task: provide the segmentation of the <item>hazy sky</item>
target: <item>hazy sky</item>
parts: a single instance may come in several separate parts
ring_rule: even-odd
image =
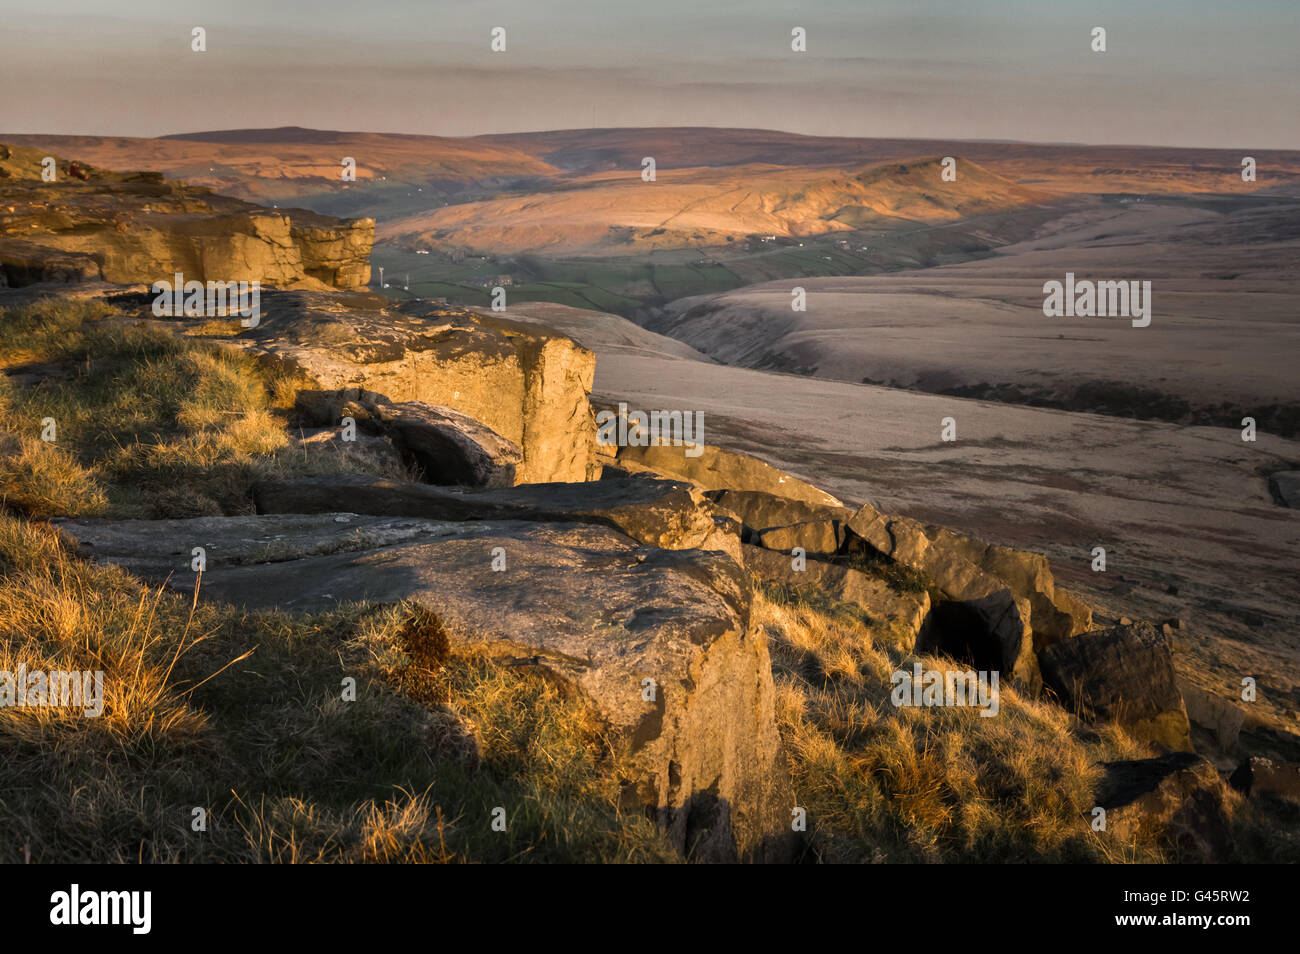
[[[62,0],[48,7],[31,0],[0,0],[0,132],[147,136],[212,129],[296,125],[322,128],[454,135],[597,126],[688,125],[744,126],[833,135],[1300,148],[1300,0],[770,0],[103,0]],[[795,25],[807,29],[807,53],[791,52],[790,33]],[[190,52],[190,29],[206,27],[208,52]],[[506,27],[507,52],[489,51],[490,30]],[[1091,52],[1090,31],[1106,27],[1108,52]]]

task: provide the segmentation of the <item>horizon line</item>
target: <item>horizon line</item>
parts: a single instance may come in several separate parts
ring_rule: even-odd
[[[544,129],[524,129],[502,133],[484,133],[468,135],[447,135],[435,133],[415,133],[373,130],[342,130],[290,125],[260,126],[178,132],[151,136],[101,134],[70,132],[14,132],[0,133],[0,138],[5,136],[151,140],[220,142],[195,138],[200,136],[297,130],[310,133],[325,133],[343,136],[356,135],[397,136],[420,139],[468,140],[565,133],[587,133],[666,130],[696,130],[771,133],[803,139],[956,143],[1074,148],[1092,148],[1157,149],[1187,151],[1235,152],[1245,148],[1260,151],[1300,153],[1300,148],[1278,147],[1265,145],[1236,147],[1141,143],[1068,141],[1046,141],[996,138],[948,138],[876,135],[816,135],[766,127],[675,125],[575,127]]]

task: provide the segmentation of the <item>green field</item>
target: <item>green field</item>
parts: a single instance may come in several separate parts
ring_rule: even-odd
[[[630,316],[684,297],[722,293],[743,286],[784,278],[874,274],[924,263],[930,256],[970,244],[968,235],[931,232],[925,235],[850,240],[850,251],[841,248],[830,238],[745,251],[727,248],[658,250],[635,256],[578,259],[532,256],[468,257],[459,263],[437,252],[426,255],[389,245],[376,245],[372,255],[373,281],[377,287],[381,265],[388,288],[381,291],[391,297],[440,297],[458,305],[487,305],[498,276],[510,276],[510,301],[547,301]],[[867,241],[873,243],[869,252],[859,251]]]

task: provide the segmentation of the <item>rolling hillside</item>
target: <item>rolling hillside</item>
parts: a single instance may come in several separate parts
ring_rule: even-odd
[[[591,174],[559,192],[508,195],[485,201],[453,205],[380,225],[379,239],[443,249],[458,248],[506,253],[558,250],[588,254],[625,254],[633,247],[644,249],[726,245],[753,236],[793,238],[872,227],[954,221],[968,216],[1034,204],[1052,198],[1048,193],[1022,187],[971,162],[959,159],[957,182],[942,181],[939,156],[833,172],[750,165],[720,169],[698,168],[664,171],[652,182],[643,181],[639,173],[619,171]]]

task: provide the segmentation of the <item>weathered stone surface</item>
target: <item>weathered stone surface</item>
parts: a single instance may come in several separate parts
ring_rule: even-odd
[[[1054,691],[1065,707],[1087,718],[1114,721],[1124,726],[1134,737],[1176,749],[1190,749],[1188,716],[1175,681],[1173,663],[1165,637],[1151,624],[1139,623],[1088,633],[1040,650],[1038,655],[1044,684]]]
[[[344,475],[264,481],[254,486],[254,499],[259,513],[318,513],[346,511],[376,515],[421,517],[440,520],[520,520],[591,523],[612,527],[642,543],[660,548],[719,550],[740,561],[738,526],[724,517],[695,489],[683,483],[643,478],[575,483],[530,484],[507,489],[472,491],[441,488],[423,484]]]
[[[1220,748],[1227,753],[1235,748],[1245,721],[1245,711],[1231,702],[1182,678],[1177,678],[1177,685],[1191,723],[1214,733]],[[1161,631],[1168,637],[1163,626]]]
[[[1260,757],[1252,757],[1242,761],[1229,780],[1232,787],[1254,798],[1268,797],[1285,798],[1300,803],[1300,764]]]
[[[840,526],[834,521],[822,520],[771,528],[757,533],[757,544],[766,549],[783,552],[788,554],[796,547],[802,548],[807,555],[818,557],[829,557],[838,552],[840,540],[838,531]]]
[[[78,283],[99,279],[101,272],[100,259],[90,253],[64,251],[14,238],[0,238],[0,287],[19,287],[39,283]]]
[[[317,289],[362,287],[369,279],[369,258],[374,232],[373,219],[340,220],[303,210],[271,210],[149,173],[116,173],[59,160],[56,182],[40,181],[41,151],[0,144],[0,188],[0,269],[11,287],[32,281],[69,280],[68,260],[77,262],[77,270],[88,273],[90,260],[98,267],[88,276],[122,284],[171,280],[178,271],[189,281],[257,281],[279,287]],[[38,271],[34,264],[44,254],[51,263]]]
[[[418,401],[464,413],[520,447],[523,458],[516,471],[517,482],[585,481],[592,469],[595,428],[588,398],[594,374],[594,355],[565,338],[534,328],[416,301],[395,306],[377,295],[327,295],[290,292],[263,294],[261,324],[222,342],[294,368],[323,391],[359,388],[383,396],[395,403]]]
[[[747,455],[706,445],[697,457],[689,457],[684,446],[625,446],[618,449],[618,461],[631,463],[650,468],[660,473],[691,481],[705,491],[726,489],[759,491],[820,506],[841,507],[839,500],[808,483]]]
[[[429,482],[489,488],[514,486],[517,468],[522,461],[522,453],[518,446],[469,416],[449,408],[418,402],[406,402],[398,404],[381,404],[372,410],[374,415],[399,441]]]
[[[1040,555],[974,540],[942,527],[927,525],[908,518],[885,515],[866,504],[848,521],[848,533],[881,553],[924,574],[952,598],[960,600],[978,599],[1009,586],[1016,597],[1029,603],[1029,622],[1037,649],[1091,629],[1091,610],[1081,600],[1056,586],[1046,559]]]
[[[1189,851],[1204,861],[1227,861],[1231,853],[1229,828],[1231,812],[1225,787],[1214,767],[1206,760],[1190,752],[1173,752],[1158,758],[1104,763],[1105,774],[1097,789],[1096,801],[1106,812],[1106,829],[1103,837],[1123,845],[1137,839],[1155,838]]]
[[[321,556],[370,550],[451,533],[446,522],[407,517],[378,517],[348,513],[332,513],[152,520],[55,520],[61,532],[75,543],[79,556],[115,564],[150,580],[175,574],[178,586],[193,586],[181,578],[194,575],[191,565],[193,547],[202,547],[209,574],[221,568],[279,563]],[[340,592],[327,599],[302,593],[298,598],[289,586],[277,594],[267,589],[260,595],[250,594],[249,599],[270,599],[270,604],[295,609],[322,609],[348,597]],[[206,591],[209,581],[206,577],[203,586]]]
[[[1295,509],[1300,509],[1300,471],[1285,471],[1275,473],[1269,476],[1269,487],[1275,501],[1284,506]]]
[[[429,483],[478,487],[513,487],[522,455],[518,446],[469,416],[449,408],[418,402],[392,403],[382,396],[358,388],[331,392],[300,392],[295,403],[299,411],[319,423],[338,423],[349,416],[361,427],[369,425],[389,437],[396,447]]]
[[[791,556],[746,544],[742,549],[746,569],[759,579],[795,588],[816,587],[832,599],[854,604],[873,620],[893,629],[910,646],[918,635],[922,624],[930,610],[930,599],[927,593],[898,593],[883,582],[851,568],[811,559],[806,560],[804,571],[795,571]]]
[[[761,491],[743,490],[712,490],[705,494],[719,506],[728,509],[740,518],[746,530],[746,542],[755,542],[750,538],[768,529],[818,521],[831,521],[836,523],[837,540],[842,537],[842,527],[853,515],[854,511],[847,507],[823,505],[792,499]]]
[[[606,527],[493,521],[464,523],[340,514],[309,516],[221,517],[171,521],[65,521],[60,529],[96,558],[121,564],[150,579],[171,578],[172,586],[191,589],[190,547],[201,544],[209,551],[201,596],[255,609],[321,610],[348,600],[419,602],[447,625],[455,646],[473,646],[541,670],[577,689],[607,725],[612,738],[629,753],[624,795],[630,806],[654,809],[679,847],[704,861],[748,858],[789,859],[789,813],[794,801],[775,723],[770,664],[765,636],[749,621],[750,587],[740,565],[722,554],[649,549]],[[493,550],[505,554],[506,570],[493,571]],[[646,678],[655,681],[654,701],[645,701]]]

